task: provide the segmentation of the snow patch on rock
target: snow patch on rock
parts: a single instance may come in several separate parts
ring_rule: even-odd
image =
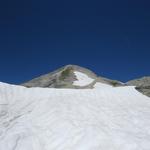
[[[87,75],[83,73],[76,71],[74,71],[74,73],[77,79],[78,80],[74,81],[73,85],[80,86],[85,86],[93,82],[95,80],[91,78]]]
[[[96,82],[94,86],[95,89],[104,88],[113,88],[111,85],[105,84],[104,83]]]

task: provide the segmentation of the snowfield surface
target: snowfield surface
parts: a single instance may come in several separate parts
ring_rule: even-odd
[[[97,85],[97,88],[93,89],[61,89],[39,88],[28,88],[1,83],[0,84],[0,150],[150,150],[150,98],[147,97],[136,91],[133,86],[119,87],[115,87],[107,86]]]
[[[98,82],[97,82],[94,86],[95,89],[99,88],[103,89],[106,88],[110,89],[109,88],[113,86],[106,84]]]
[[[78,80],[74,81],[73,85],[80,86],[85,86],[93,82],[95,80],[89,77],[85,74],[77,71],[74,71],[74,73],[77,79]]]

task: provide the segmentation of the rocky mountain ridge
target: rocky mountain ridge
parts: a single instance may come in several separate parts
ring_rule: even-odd
[[[103,77],[99,77],[93,72],[88,69],[75,65],[67,65],[51,73],[46,74],[31,80],[22,84],[23,86],[28,87],[41,87],[58,88],[67,88],[80,89],[85,89],[94,87],[92,86],[97,82],[99,82],[115,86],[119,86],[124,84],[120,82],[115,80],[111,80]],[[78,80],[76,75],[75,73],[77,72],[81,73],[92,79],[92,82],[89,83],[83,86],[79,85],[74,85],[73,83],[77,80]]]
[[[67,65],[63,67],[52,72],[41,76],[33,79],[22,84],[20,84],[24,86],[30,88],[31,87],[56,88],[62,88],[81,89],[92,89],[96,83],[102,83],[114,86],[116,87],[121,86],[128,86],[126,85],[136,86],[136,89],[140,92],[150,97],[150,77],[144,77],[142,78],[129,81],[127,83],[123,83],[119,81],[115,80],[108,79],[100,76],[97,76],[95,73],[88,69],[75,65]],[[79,74],[80,72],[81,76],[81,79],[84,80],[83,78],[90,78],[87,80],[91,79],[91,82],[89,82],[83,85],[78,85],[74,84],[75,82],[79,80],[77,76],[77,72]]]

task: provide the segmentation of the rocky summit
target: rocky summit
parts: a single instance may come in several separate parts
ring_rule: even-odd
[[[104,83],[114,86],[120,86],[124,85],[124,84],[116,80],[112,80],[102,77],[98,76],[93,72],[88,69],[75,65],[67,65],[55,71],[41,76],[26,82],[22,84],[23,86],[28,87],[40,87],[59,88],[67,88],[80,89],[84,89],[93,88],[94,86],[97,82]],[[82,83],[77,83],[78,81]]]

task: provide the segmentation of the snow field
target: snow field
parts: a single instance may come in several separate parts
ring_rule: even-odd
[[[135,90],[133,86],[119,87],[103,86],[103,84],[99,84],[93,89],[61,89],[39,88],[29,88],[1,83],[0,84],[0,150],[150,150],[150,98],[147,97]]]

